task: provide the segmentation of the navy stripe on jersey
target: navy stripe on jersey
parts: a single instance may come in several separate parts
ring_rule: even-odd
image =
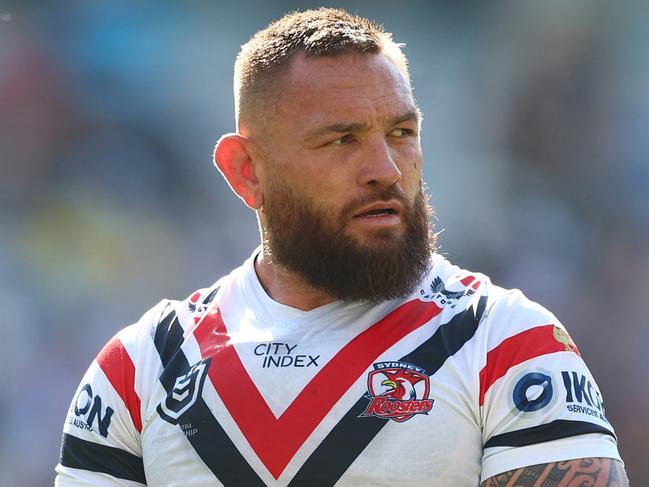
[[[62,444],[60,462],[63,466],[108,474],[113,477],[138,482],[146,485],[146,481],[142,458],[115,447],[107,446],[84,440],[64,432]]]
[[[179,350],[183,340],[183,330],[180,324],[175,311],[172,311],[163,318],[158,324],[155,331],[154,342],[164,366],[167,365],[175,353]]]
[[[364,395],[352,407],[315,450],[288,485],[296,487],[307,485],[316,487],[334,485],[379,432],[389,421],[374,417],[357,418],[366,410],[367,399]],[[433,336],[400,360],[423,367],[429,375],[433,375],[447,359],[461,349],[466,342],[474,336],[485,309],[487,297],[483,296],[478,301],[477,307],[473,306],[456,315],[447,323],[439,327]]]
[[[178,420],[179,424],[189,423],[201,426],[194,435],[186,437],[211,472],[226,486],[233,486],[237,485],[254,487],[265,485],[257,474],[247,462],[218,422],[201,396],[192,407],[182,414]],[[176,378],[186,374],[191,367],[181,349],[183,338],[183,330],[177,318],[176,313],[172,312],[160,323],[155,335],[154,342],[160,356],[164,369],[159,381],[168,393],[172,392]]]
[[[537,426],[509,432],[494,436],[488,440],[484,446],[485,448],[507,446],[519,447],[590,433],[598,433],[612,435],[615,439],[615,435],[608,429],[596,424],[582,421],[560,420],[556,420],[549,423]]]

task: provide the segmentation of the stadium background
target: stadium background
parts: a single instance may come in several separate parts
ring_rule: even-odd
[[[35,486],[51,484],[65,411],[83,371],[106,340],[163,297],[185,297],[194,289],[210,283],[245,258],[258,242],[254,217],[235,199],[210,163],[212,146],[220,134],[233,129],[231,82],[232,64],[239,47],[255,31],[288,10],[319,5],[312,2],[178,2],[174,3],[66,1],[0,3],[0,371],[0,485]],[[602,389],[609,417],[618,433],[631,480],[640,486],[649,476],[648,450],[649,180],[649,3],[641,1],[508,1],[492,2],[332,2],[381,22],[407,47],[416,95],[425,115],[423,137],[427,181],[438,216],[443,251],[458,264],[490,274],[497,284],[521,288],[532,298],[552,309],[569,329]]]

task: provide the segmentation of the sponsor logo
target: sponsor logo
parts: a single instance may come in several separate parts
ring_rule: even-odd
[[[560,392],[554,390],[558,384],[563,384],[565,395],[565,407],[569,412],[592,417],[607,422],[602,396],[594,383],[585,375],[577,371],[563,370],[561,374],[561,380],[557,380],[553,383],[551,372],[545,371],[527,372],[519,378],[514,387],[512,397],[515,407],[522,412],[532,412],[537,411],[549,405],[552,401],[553,397],[560,396]]]
[[[450,291],[446,289],[444,283],[438,275],[432,282],[428,290],[424,289],[420,289],[420,299],[427,301],[433,301],[441,307],[448,306],[451,308],[455,307],[459,299],[465,296],[470,296],[475,294],[475,284],[470,288],[466,288],[460,291]]]
[[[319,367],[318,361],[321,355],[314,355],[294,353],[298,345],[291,345],[287,343],[277,342],[271,342],[269,343],[261,343],[255,346],[254,350],[254,354],[259,357],[263,357],[262,362],[262,368],[308,367]]]
[[[566,393],[567,410],[574,413],[584,414],[595,417],[603,421],[608,422],[605,416],[605,410],[602,397],[599,391],[593,383],[584,375],[574,371],[562,371],[561,373]]]
[[[513,391],[513,398],[514,404],[519,411],[526,412],[532,412],[540,410],[549,404],[553,396],[553,391],[552,380],[550,376],[540,372],[530,372],[522,376],[517,382]]]
[[[157,410],[162,419],[172,424],[177,424],[180,417],[193,406],[201,395],[207,371],[211,362],[210,357],[195,364],[186,374],[176,378],[174,386],[162,403],[157,406]]]
[[[366,396],[370,401],[366,409],[359,417],[377,417],[402,422],[407,421],[417,414],[427,414],[432,408],[434,400],[429,398],[430,387],[429,378],[425,373],[424,369],[405,362],[381,362],[373,364],[374,368],[368,375],[368,392]]]
[[[96,421],[98,431],[101,436],[107,439],[111,418],[115,410],[106,405],[105,411],[102,407],[102,400],[100,396],[93,394],[92,386],[87,382],[79,391],[75,399],[73,410],[75,417],[68,416],[68,424],[72,425],[79,428],[93,431],[93,424]],[[85,420],[77,419],[83,416]]]
[[[200,313],[204,312],[215,297],[220,287],[216,287],[206,296],[200,304],[198,302],[200,296],[199,292],[194,293],[187,302],[188,308],[191,312],[196,312]]]

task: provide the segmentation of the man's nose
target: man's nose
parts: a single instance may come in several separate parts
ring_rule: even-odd
[[[402,174],[397,165],[394,159],[391,147],[385,137],[368,142],[367,150],[363,155],[364,159],[359,176],[359,182],[363,185],[380,185],[386,187],[396,184],[401,178]]]

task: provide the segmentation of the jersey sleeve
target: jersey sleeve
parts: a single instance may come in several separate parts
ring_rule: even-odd
[[[487,333],[480,379],[479,401],[483,440],[482,481],[500,473],[531,465],[582,458],[597,457],[620,459],[614,430],[606,417],[602,395],[576,346],[565,329],[549,311],[525,298],[519,291],[513,291],[498,300],[484,317]]]
[[[99,353],[83,377],[72,400],[64,425],[60,459],[56,469],[57,475],[55,481],[55,486],[137,486],[146,485],[140,437],[142,428],[141,399],[138,393],[136,368],[138,352],[138,342],[146,326],[159,311],[157,306],[144,315],[140,322],[123,329],[109,341]]]

